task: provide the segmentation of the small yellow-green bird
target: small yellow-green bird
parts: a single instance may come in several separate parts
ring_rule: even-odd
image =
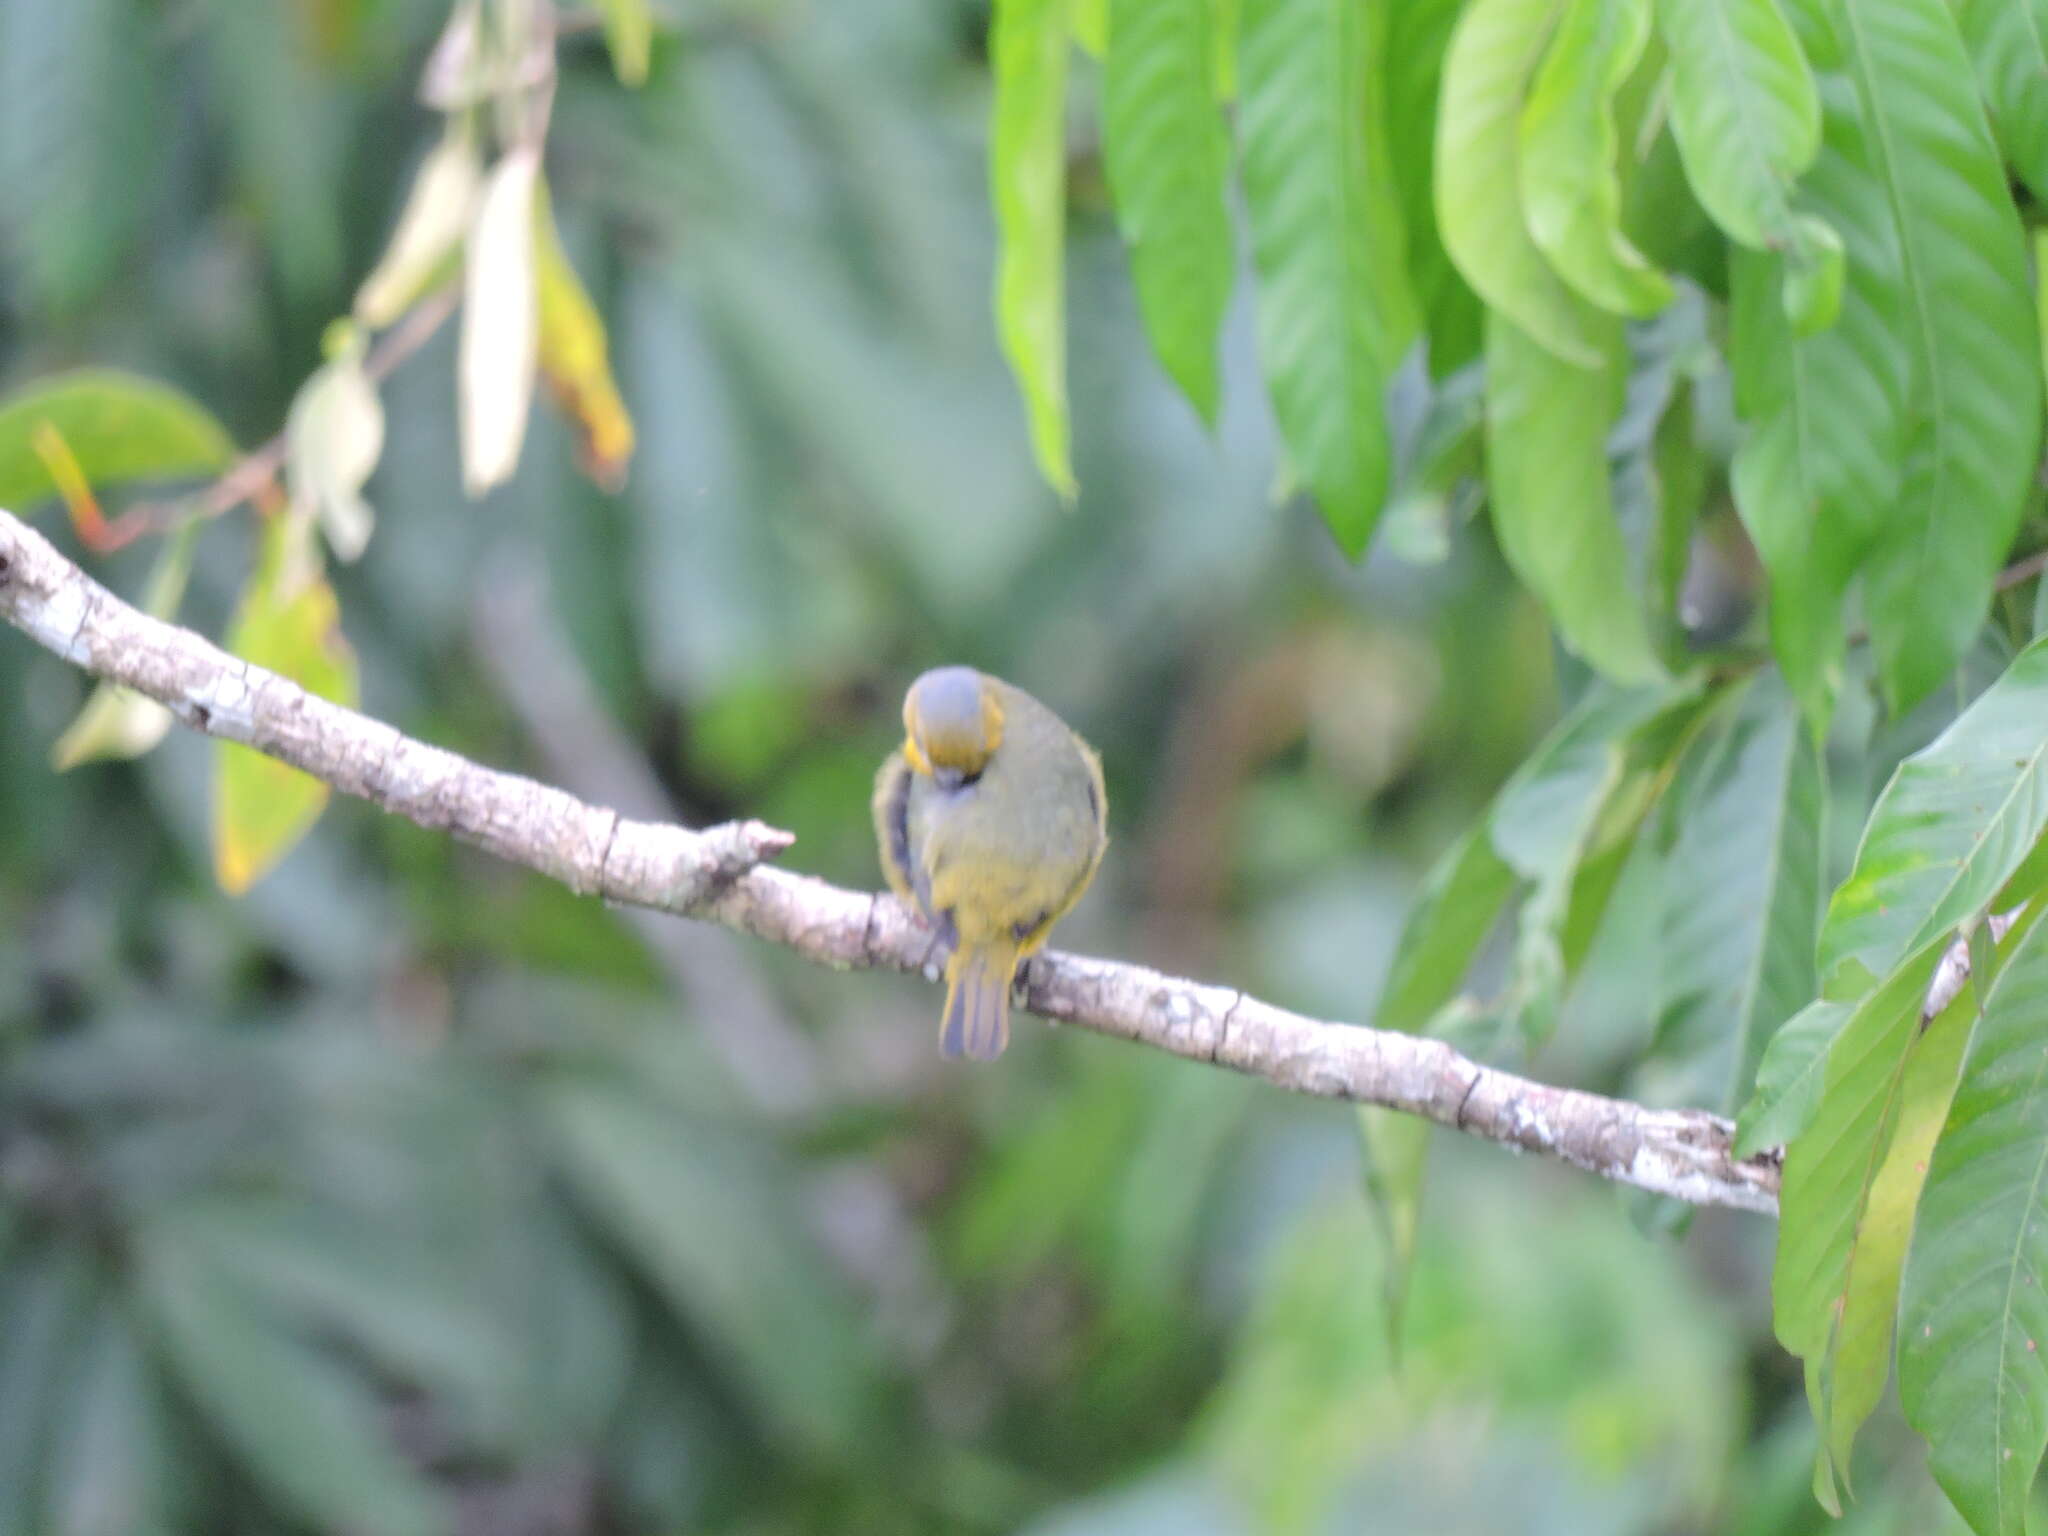
[[[878,772],[872,806],[883,869],[893,891],[919,907],[951,946],[940,1044],[943,1056],[992,1060],[1007,1044],[1010,988],[1019,962],[1044,944],[1054,924],[1077,902],[1096,872],[1106,846],[1105,793],[1097,754],[1051,710],[1019,688],[966,666],[950,666],[925,672],[909,688],[903,707],[906,740]]]

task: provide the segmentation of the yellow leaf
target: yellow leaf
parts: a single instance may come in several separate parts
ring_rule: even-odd
[[[265,522],[262,555],[244,591],[227,642],[232,653],[290,679],[315,695],[351,706],[358,700],[356,661],[340,631],[337,599],[320,569],[309,526],[296,516],[277,516]],[[224,890],[239,896],[267,874],[316,822],[327,801],[328,786],[308,775],[237,743],[216,743],[213,831],[216,877]]]
[[[533,217],[540,162],[538,148],[523,146],[508,152],[489,173],[470,232],[458,365],[460,438],[465,488],[473,499],[508,480],[517,466],[529,411],[538,350],[538,305]]]
[[[539,363],[551,395],[577,431],[579,464],[590,478],[611,492],[622,488],[635,440],[634,428],[609,365],[607,336],[602,319],[566,256],[543,183],[536,201],[536,234],[540,320]]]
[[[367,325],[380,328],[389,324],[437,284],[457,253],[473,212],[482,175],[481,157],[465,119],[457,118],[420,166],[385,253],[357,291],[353,312]]]
[[[653,33],[653,17],[648,0],[597,0],[597,8],[602,14],[606,39],[617,77],[624,85],[637,86],[644,83],[648,73]]]

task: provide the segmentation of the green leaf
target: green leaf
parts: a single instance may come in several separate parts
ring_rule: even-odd
[[[1894,1321],[1898,1311],[1901,1274],[1931,1156],[1948,1111],[1975,1014],[1973,998],[1959,995],[1911,1044],[1901,1075],[1894,1128],[1857,1225],[1840,1312],[1819,1377],[1821,1443],[1815,1478],[1849,1484],[1854,1436],[1880,1401],[1890,1375]]]
[[[1817,981],[1813,954],[1825,893],[1823,768],[1818,754],[1783,683],[1768,673],[1744,687],[1724,732],[1701,740],[1682,766],[1674,803],[1678,834],[1665,857],[1661,1031],[1695,1046],[1705,1103],[1731,1112],[1749,1096],[1766,1039],[1815,995]]]
[[[204,1412],[207,1426],[231,1448],[249,1475],[287,1510],[317,1529],[343,1536],[371,1529],[385,1536],[429,1536],[452,1528],[436,1491],[402,1459],[380,1432],[380,1403],[362,1380],[298,1337],[222,1277],[180,1232],[175,1209],[162,1211],[143,1234],[140,1296],[161,1353],[185,1390]]]
[[[990,179],[999,235],[996,309],[1003,348],[1025,397],[1034,450],[1042,473],[1059,496],[1071,500],[1077,489],[1071,465],[1067,395],[1063,265],[1065,216],[1065,112],[1069,17],[1067,0],[996,0],[991,42],[995,94],[991,140]]]
[[[1588,301],[1616,314],[1647,316],[1673,299],[1673,285],[1625,238],[1620,225],[1622,200],[1614,99],[1643,56],[1651,28],[1650,0],[1571,0],[1523,108],[1520,127],[1520,191],[1530,233],[1559,275]]]
[[[2048,199],[2048,0],[1954,0],[1957,22],[1974,62],[1983,97],[2003,153],[2038,199]]]
[[[174,1465],[161,1387],[123,1303],[111,1300],[98,1309],[54,1428],[46,1530],[53,1536],[151,1536],[172,1531],[171,1486]]]
[[[1968,60],[1946,0],[1897,0],[1879,7],[1833,0],[1840,36],[1871,135],[1874,162],[1900,233],[1905,301],[1903,337],[1913,364],[1914,399],[1903,486],[1887,530],[1871,557],[1868,613],[1884,691],[1895,712],[1922,698],[1949,674],[1983,623],[1996,577],[2020,522],[2039,451],[2043,397],[2022,231],[1970,74]]]
[[[617,78],[627,86],[639,86],[646,81],[650,63],[653,35],[653,15],[650,0],[594,0],[603,19],[605,36]]]
[[[1908,1260],[1900,1316],[1900,1399],[1908,1420],[1927,1438],[1934,1476],[1980,1536],[2024,1536],[2029,1495],[2048,1435],[2048,1366],[2039,1347],[2048,1336],[2048,1237],[2041,1222],[2043,1191],[2048,1188],[2048,1075],[2043,1072],[2043,1040],[2048,1037],[2048,928],[2036,921],[2016,943],[1991,987],[1987,1008],[1978,1020],[1946,1127],[1935,1148]]]
[[[1406,0],[1388,8],[1382,77],[1387,93],[1386,129],[1407,244],[1407,266],[1423,317],[1431,375],[1442,380],[1478,358],[1482,343],[1482,305],[1446,253],[1436,217],[1434,143],[1444,62],[1450,37],[1462,7],[1462,0]]]
[[[1480,820],[1452,845],[1428,876],[1411,907],[1395,949],[1394,960],[1372,1019],[1376,1027],[1412,1033],[1424,1029],[1431,1017],[1457,994],[1472,960],[1492,930],[1515,885],[1516,873],[1496,850],[1487,819]]]
[[[1899,765],[1868,819],[1851,873],[1831,899],[1819,947],[1823,990],[1830,997],[1851,1001],[1927,943],[1951,933],[1980,913],[2032,850],[2048,823],[2048,641],[2036,641],[1934,742]]]
[[[1767,1148],[1788,1144],[1810,1124],[1823,1090],[1828,1048],[1853,1011],[1852,1004],[1816,998],[1773,1033],[1757,1068],[1754,1094],[1741,1109],[1734,1146],[1737,1157],[1747,1157]]]
[[[13,1254],[0,1274],[0,1370],[0,1536],[42,1536],[46,1528],[42,1506],[56,1407],[76,1370],[84,1323],[92,1298],[92,1276],[75,1250],[60,1248]]]
[[[1584,368],[1556,356],[1498,311],[1487,318],[1487,445],[1489,489],[1494,526],[1507,562],[1545,605],[1568,647],[1616,683],[1642,683],[1663,672],[1630,576],[1630,559],[1613,509],[1606,442],[1622,402],[1624,353],[1619,322],[1574,299],[1586,318],[1587,333],[1599,335],[1597,365]]]
[[[1898,1120],[1905,1070],[1918,1034],[1922,1001],[1944,943],[1936,941],[1912,956],[1858,1005],[1828,1050],[1824,1089],[1811,1124],[1787,1148],[1781,1195],[1778,1246],[1772,1281],[1774,1328],[1781,1345],[1804,1361],[1810,1398],[1825,1431],[1825,1404],[1845,1297],[1855,1280],[1856,1236]],[[1815,1491],[1832,1510],[1838,1508],[1826,1461]]]
[[[48,376],[17,392],[0,406],[0,505],[21,512],[59,490],[36,446],[37,433],[55,429],[94,487],[105,487],[137,480],[175,480],[211,474],[225,468],[234,456],[234,444],[216,419],[200,405],[168,385],[113,370],[93,369]]]
[[[848,1303],[830,1282],[821,1258],[798,1237],[803,1227],[763,1152],[702,1123],[679,1122],[674,1111],[629,1090],[594,1083],[562,1082],[549,1090],[544,1106],[556,1132],[570,1181],[590,1210],[644,1266],[646,1275],[757,1407],[764,1429],[816,1457],[840,1460],[853,1455],[874,1427],[871,1366]]]
[[[1538,347],[1583,370],[1601,369],[1611,356],[1613,343],[1609,321],[1579,298],[1554,271],[1524,221],[1520,197],[1518,128],[1535,72],[1563,7],[1563,0],[1472,0],[1458,23],[1445,61],[1435,156],[1436,215],[1446,249],[1471,286],[1497,313],[1489,317],[1489,339],[1507,319]]]
[[[1754,252],[1738,252],[1731,271],[1731,356],[1738,411],[1746,426],[1730,471],[1737,509],[1769,575],[1772,647],[1811,724],[1820,731],[1832,709],[1845,643],[1845,594],[1897,498],[1905,452],[1910,366],[1898,334],[1904,315],[1898,233],[1851,84],[1831,73],[1820,80],[1824,109],[1822,150],[1801,184],[1800,200],[1843,234],[1848,272],[1835,325],[1813,336],[1797,335],[1780,301],[1784,259]]]
[[[1120,227],[1131,249],[1134,278],[1148,335],[1162,363],[1206,422],[1213,426],[1217,408],[1217,337],[1230,296],[1235,256],[1224,190],[1231,160],[1228,134],[1212,90],[1210,0],[1114,0],[1110,49],[1104,76],[1104,149]]]
[[[1831,325],[1843,277],[1841,243],[1828,224],[1792,208],[1792,185],[1819,152],[1822,111],[1813,73],[1776,0],[1658,0],[1658,22],[1672,62],[1671,125],[1690,181],[1704,208],[1731,238],[1750,249],[1787,252],[1783,293],[1786,310],[1798,331],[1809,334]]]
[[[1342,0],[1245,0],[1239,61],[1243,179],[1257,273],[1261,356],[1284,443],[1340,546],[1355,558],[1365,550],[1382,510],[1390,471],[1384,390],[1417,328],[1414,305],[1404,269],[1403,236],[1383,126],[1386,108],[1377,67],[1381,11]]]
[[[279,515],[265,521],[261,555],[242,596],[226,642],[231,653],[288,678],[315,695],[350,707],[358,701],[356,661],[340,631],[338,603],[311,550],[309,523]],[[213,805],[213,846],[216,877],[225,891],[240,895],[269,872],[315,824],[329,797],[326,784],[249,747],[223,740],[216,742]]]

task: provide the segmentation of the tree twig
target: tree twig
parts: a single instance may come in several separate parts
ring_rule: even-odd
[[[699,831],[627,818],[531,780],[495,771],[405,736],[389,725],[308,694],[284,678],[226,654],[195,633],[146,616],[107,592],[13,515],[0,511],[0,617],[72,665],[157,699],[189,727],[252,746],[420,825],[450,833],[589,895],[720,923],[838,968],[923,969],[931,946],[931,933],[911,910],[887,894],[855,892],[764,865],[794,842],[790,834],[750,820]],[[1164,975],[1136,965],[1050,952],[1030,961],[1020,982],[1025,1005],[1038,1015],[1252,1075],[1291,1091],[1406,1111],[1471,1135],[1561,1160],[1606,1178],[1692,1203],[1774,1213],[1780,1168],[1775,1157],[1734,1158],[1730,1122],[1701,1110],[1662,1110],[1530,1080],[1471,1061],[1437,1040],[1306,1018],[1235,990]]]

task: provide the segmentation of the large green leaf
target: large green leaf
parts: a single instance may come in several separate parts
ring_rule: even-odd
[[[437,1493],[383,1437],[379,1402],[363,1380],[302,1339],[219,1274],[200,1246],[179,1230],[175,1207],[156,1215],[142,1242],[141,1296],[158,1345],[183,1388],[204,1412],[207,1427],[232,1449],[250,1476],[284,1507],[315,1528],[342,1536],[369,1529],[395,1536],[432,1536],[451,1527]]]
[[[1451,34],[1462,8],[1462,0],[1404,0],[1388,9],[1383,71],[1388,97],[1387,134],[1407,242],[1407,264],[1422,313],[1432,375],[1442,379],[1476,359],[1482,347],[1481,304],[1446,253],[1435,213],[1434,144],[1444,61]]]
[[[1800,185],[1799,199],[1841,233],[1847,252],[1847,274],[1835,325],[1815,335],[1798,336],[1780,303],[1783,258],[1754,252],[1738,252],[1732,271],[1730,355],[1739,413],[1747,426],[1730,471],[1737,508],[1769,575],[1771,644],[1788,680],[1816,727],[1830,712],[1845,642],[1842,615],[1846,592],[1898,494],[1904,456],[1910,365],[1898,331],[1904,315],[1898,234],[1851,83],[1843,76],[1822,75],[1823,136],[1820,154]]]
[[[1065,164],[1065,104],[1069,41],[1067,0],[997,0],[990,41],[995,93],[989,174],[999,233],[996,310],[1002,344],[1025,398],[1034,451],[1045,479],[1063,498],[1075,495],[1067,398],[1064,296]]]
[[[55,1413],[67,1382],[74,1379],[92,1294],[92,1277],[80,1254],[70,1249],[32,1249],[11,1255],[0,1277],[0,1452],[0,1536],[41,1536],[46,1529],[43,1507]]]
[[[1242,175],[1259,285],[1257,298],[1262,362],[1286,449],[1340,545],[1354,557],[1363,552],[1382,510],[1390,468],[1384,389],[1416,330],[1415,306],[1404,271],[1401,222],[1384,135],[1385,108],[1376,63],[1382,12],[1344,0],[1245,0],[1239,57]]]
[[[1919,1029],[1922,1001],[1943,945],[1938,940],[1913,956],[1861,1002],[1829,1047],[1823,1092],[1811,1123],[1787,1148],[1781,1195],[1778,1246],[1772,1281],[1774,1328],[1781,1344],[1805,1362],[1809,1396],[1825,1428],[1825,1406],[1837,1356],[1845,1297],[1863,1278],[1856,1269],[1857,1234],[1899,1118],[1903,1082]],[[1835,1501],[1830,1461],[1824,1458],[1815,1491],[1833,1508]]]
[[[1205,421],[1214,423],[1217,408],[1217,337],[1230,294],[1235,260],[1225,194],[1230,162],[1230,141],[1212,89],[1211,0],[1114,0],[1104,83],[1104,150],[1120,226],[1129,243],[1139,303],[1153,348]]]
[[[1622,402],[1624,352],[1619,322],[1573,297],[1589,337],[1597,336],[1596,363],[1581,367],[1546,348],[1501,312],[1487,317],[1487,455],[1491,513],[1503,553],[1518,575],[1541,599],[1569,648],[1617,683],[1643,683],[1662,671],[1631,576],[1629,555],[1613,508],[1606,441]]]
[[[1651,0],[1570,0],[1554,41],[1535,78],[1521,117],[1519,183],[1530,234],[1561,277],[1586,299],[1617,314],[1647,316],[1672,301],[1672,284],[1627,240],[1621,229],[1622,189],[1618,163],[1615,97],[1643,56],[1651,28]]]
[[[2023,236],[1951,11],[1944,0],[1895,0],[1880,6],[1832,0],[1837,27],[1870,131],[1873,160],[1900,232],[1905,305],[1903,337],[1913,362],[1914,401],[1904,479],[1894,515],[1871,557],[1869,618],[1884,691],[1895,709],[1920,699],[1949,674],[1984,620],[1996,575],[2019,525],[2041,435],[2041,382]]]
[[[52,1448],[46,1519],[50,1536],[154,1536],[172,1530],[173,1458],[161,1385],[123,1303],[110,1300],[98,1309],[61,1408]]]
[[[1980,87],[2003,153],[2037,198],[2048,199],[2048,0],[1953,0],[1958,22],[1975,64]]]
[[[1936,741],[1899,765],[1868,819],[1851,874],[1833,895],[1820,940],[1821,983],[1828,997],[1853,1000],[1912,953],[1980,914],[2030,852],[2048,824],[2048,640],[2034,642]]]
[[[1697,1064],[1700,1096],[1692,1099],[1731,1111],[1748,1097],[1767,1038],[1806,1004],[1816,990],[1814,947],[1825,894],[1823,768],[1794,702],[1774,675],[1747,684],[1723,731],[1704,738],[1688,756],[1673,803],[1677,834],[1665,858],[1662,987],[1659,1033],[1674,1039]]]
[[[589,1209],[608,1227],[757,1407],[768,1433],[818,1457],[850,1457],[873,1428],[872,1368],[850,1309],[817,1254],[801,1240],[801,1222],[764,1151],[712,1126],[679,1122],[673,1109],[628,1089],[567,1080],[552,1087],[543,1105],[558,1135],[570,1181]]]
[[[1552,269],[1523,219],[1518,169],[1520,120],[1533,78],[1565,0],[1473,0],[1458,22],[1444,67],[1435,158],[1436,216],[1447,251],[1474,289],[1500,314],[1491,320],[1490,335],[1503,315],[1543,349],[1585,370],[1601,368],[1612,354],[1607,319],[1581,300]]]
[[[2048,1435],[2048,1363],[2037,1346],[2048,1337],[2048,1233],[2041,1218],[2048,1184],[2048,1073],[2044,1067],[2044,1039],[2048,1039],[2048,924],[2036,922],[2020,937],[1992,986],[1969,1047],[1959,1088],[1927,1176],[1907,1267],[1900,1317],[1900,1398],[1908,1418],[1928,1440],[1934,1475],[1980,1536],[2025,1536],[2028,1498]]]
[[[1814,159],[1821,139],[1821,109],[1814,79],[1796,36],[1775,0],[1658,0],[1658,22],[1669,51],[1672,72],[1671,123],[1688,175],[1700,202],[1729,237],[1748,247],[1787,252],[1785,305],[1798,330],[1811,333],[1832,322],[1842,277],[1841,241],[1824,221],[1794,212],[1792,184]]]
[[[1824,1086],[1828,1048],[1851,1014],[1853,1005],[1823,998],[1811,1001],[1772,1035],[1757,1067],[1754,1092],[1740,1112],[1734,1145],[1738,1157],[1791,1142],[1810,1124]]]
[[[55,375],[37,381],[0,403],[0,505],[21,512],[58,490],[37,444],[38,436],[54,429],[95,488],[137,480],[172,480],[212,474],[228,466],[235,446],[212,414],[172,387],[111,369],[89,369]]]

